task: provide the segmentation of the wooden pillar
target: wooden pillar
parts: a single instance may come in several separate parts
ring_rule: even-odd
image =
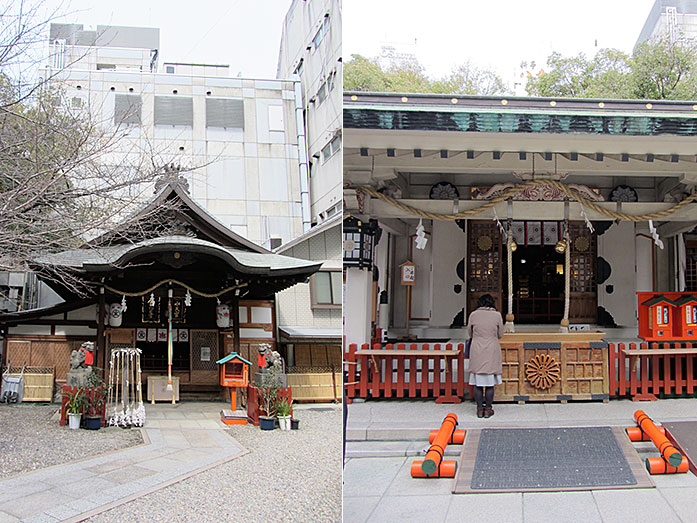
[[[232,311],[233,333],[233,342],[234,352],[240,355],[240,336],[239,317],[240,319],[239,310],[239,297],[235,295],[232,299]]]
[[[100,287],[98,304],[97,308],[98,310],[97,333],[97,343],[96,347],[97,355],[95,359],[97,366],[101,368],[102,378],[105,378],[106,368],[107,363],[106,360],[106,347],[104,331],[105,300],[104,287]]]

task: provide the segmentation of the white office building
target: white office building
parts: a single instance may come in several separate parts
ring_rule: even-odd
[[[302,112],[299,81],[285,79],[253,79],[230,77],[228,65],[177,63],[159,63],[159,28],[99,26],[94,30],[85,30],[81,24],[50,24],[50,60],[45,73],[63,86],[72,109],[88,111],[108,128],[121,127],[128,132],[116,151],[103,159],[118,167],[137,162],[139,154],[149,154],[192,171],[186,174],[192,198],[233,231],[266,248],[273,249],[299,236],[311,226],[304,125],[296,119]]]
[[[318,224],[341,212],[342,202],[342,101],[341,8],[339,0],[293,0],[284,22],[281,42],[277,78],[299,78],[302,91],[302,104],[309,159],[311,220],[313,224]]]
[[[666,35],[673,41],[684,39],[694,40],[697,36],[697,0],[656,0],[650,11],[636,43],[636,45],[661,35]]]

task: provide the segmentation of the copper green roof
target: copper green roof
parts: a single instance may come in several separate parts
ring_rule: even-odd
[[[697,303],[697,296],[691,295],[687,295],[689,296],[684,296],[675,301],[678,306],[682,306],[688,303],[692,302]]]
[[[252,363],[240,356],[238,353],[233,352],[218,361],[216,361],[216,364],[222,364],[234,359],[238,359],[247,364],[251,366],[253,364]]]
[[[697,103],[693,101],[611,100],[562,98],[483,97],[479,96],[406,94],[348,92],[344,96],[344,128],[353,129],[521,133],[585,134],[616,135],[668,135],[697,136]]]
[[[677,305],[676,301],[669,299],[662,295],[658,295],[642,303],[642,305],[651,306],[661,303],[667,303],[673,305]]]

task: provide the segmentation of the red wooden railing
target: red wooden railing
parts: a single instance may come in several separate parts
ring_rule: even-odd
[[[59,425],[64,426],[68,423],[67,418],[66,406],[68,399],[67,394],[75,394],[79,388],[74,386],[62,385],[62,395],[60,413]],[[101,425],[105,427],[105,411],[106,407],[105,402],[98,408],[95,415],[99,415],[101,418]],[[93,388],[83,388],[83,392],[88,396],[90,401],[94,403],[94,397],[97,391]],[[85,414],[85,409],[83,407],[82,414]],[[82,421],[84,421],[84,417],[83,415]]]
[[[354,397],[365,398],[369,397],[376,398],[436,398],[436,403],[459,403],[466,390],[471,397],[471,387],[466,383],[467,375],[464,369],[464,344],[452,345],[413,343],[408,345],[404,344],[387,344],[383,349],[404,351],[405,356],[356,354],[358,348],[356,344],[351,344],[344,356],[347,372],[345,386],[349,403]],[[459,353],[455,356],[445,355],[443,350],[459,349]],[[369,345],[363,344],[360,349],[370,349]],[[372,348],[381,349],[381,344],[375,344]]]
[[[660,395],[694,395],[697,391],[697,354],[653,354],[647,349],[668,348],[697,348],[697,344],[677,342],[673,343],[653,343],[649,344],[645,343],[636,344],[610,343],[608,348],[610,397],[628,397],[635,400],[655,400]],[[631,357],[624,354],[624,349],[637,350],[647,350],[646,355],[640,355]]]
[[[401,350],[406,351],[404,356],[357,354],[358,346],[352,343],[344,353],[346,398],[349,404],[353,398],[435,398],[437,403],[457,403],[466,394],[472,397],[472,389],[467,383],[468,376],[464,369],[464,359],[463,343],[456,346],[436,344],[413,343],[389,345],[373,344],[372,349]],[[608,343],[608,364],[609,394],[611,398],[630,398],[636,400],[655,400],[660,395],[697,395],[697,354],[653,354],[648,348],[697,348],[697,343],[652,343],[650,347],[647,343]],[[634,349],[646,350],[646,354],[631,357],[624,354],[625,349]],[[459,349],[458,356],[445,356],[442,351],[455,348]],[[360,349],[370,349],[369,344],[363,344]]]
[[[259,389],[251,385],[247,386],[247,402],[246,406],[247,410],[247,420],[255,426],[259,426],[259,416],[265,414],[265,413],[261,405],[261,401]],[[285,388],[280,388],[278,391],[278,397],[287,399],[288,401],[292,402],[292,391],[290,387]],[[292,407],[291,409],[291,416],[292,414]]]

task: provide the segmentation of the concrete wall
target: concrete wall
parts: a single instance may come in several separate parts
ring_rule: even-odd
[[[340,150],[328,159],[321,152],[329,142],[336,137],[342,126],[342,70],[341,51],[342,27],[340,1],[334,0],[294,0],[291,5],[285,18],[279,56],[278,78],[291,78],[295,73],[300,77],[309,155],[311,163],[310,191],[312,219],[321,222],[341,208],[342,166]],[[328,97],[322,101],[317,94],[324,87],[327,91]],[[319,30],[323,35],[318,47],[313,41]]]
[[[174,164],[193,171],[186,174],[192,197],[230,229],[259,244],[269,247],[271,238],[280,238],[284,244],[303,234],[298,143],[298,126],[296,120],[295,82],[286,80],[258,80],[193,74],[195,69],[188,68],[189,74],[172,74],[150,73],[147,68],[140,69],[96,70],[96,63],[81,61],[58,74],[55,82],[64,88],[70,110],[89,114],[94,123],[123,136],[110,153],[102,156],[106,166],[137,166],[151,164],[150,157],[157,164]],[[242,100],[244,109],[244,128],[230,128],[206,127],[206,100],[210,98]],[[154,106],[155,96],[167,96],[193,100],[193,125],[154,125]],[[142,102],[141,124],[115,126],[114,120],[115,98],[117,94],[139,96]],[[282,128],[270,128],[271,120],[277,122],[279,107],[282,115]],[[153,192],[144,186],[141,193],[148,198]],[[141,64],[142,56],[134,62]]]

